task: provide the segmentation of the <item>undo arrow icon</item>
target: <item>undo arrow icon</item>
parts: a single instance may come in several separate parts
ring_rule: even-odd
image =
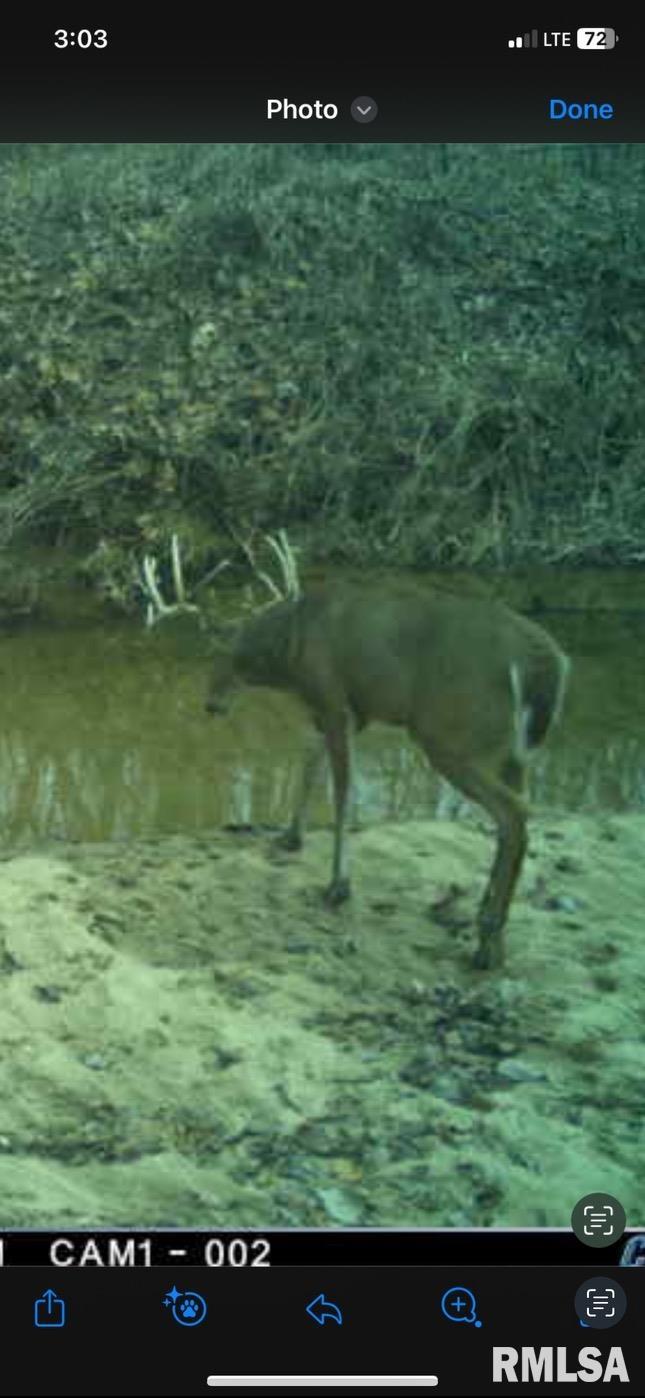
[[[326,1319],[333,1319],[338,1325],[342,1324],[342,1314],[339,1307],[325,1298],[324,1293],[320,1293],[306,1308],[307,1313],[319,1324],[323,1326]]]

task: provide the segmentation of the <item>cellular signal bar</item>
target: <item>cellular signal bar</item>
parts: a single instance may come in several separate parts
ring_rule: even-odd
[[[538,48],[538,32],[536,28],[522,36],[518,36],[508,40],[508,48],[526,48],[531,47]]]

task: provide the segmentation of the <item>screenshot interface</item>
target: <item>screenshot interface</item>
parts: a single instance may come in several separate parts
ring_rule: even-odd
[[[645,116],[642,27],[593,27],[449,17],[352,35],[312,14],[262,33],[250,14],[225,22],[186,7],[171,18],[13,15],[4,32],[0,75],[0,1389],[20,1395],[341,1393],[642,1393],[645,1298]]]

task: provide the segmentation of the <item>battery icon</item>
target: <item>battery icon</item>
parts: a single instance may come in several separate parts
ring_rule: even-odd
[[[614,28],[590,28],[578,28],[577,33],[577,45],[579,49],[597,52],[613,49],[617,41],[617,36]]]

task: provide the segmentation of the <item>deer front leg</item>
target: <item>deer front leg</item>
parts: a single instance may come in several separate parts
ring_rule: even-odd
[[[299,796],[289,825],[276,842],[280,848],[290,851],[299,851],[302,847],[307,813],[312,793],[325,757],[326,749],[325,739],[319,732],[311,739],[304,761],[301,777]]]
[[[348,713],[338,713],[325,729],[324,736],[331,767],[333,784],[335,813],[334,844],[332,879],[325,893],[325,901],[332,906],[336,906],[350,897],[351,892],[348,871],[346,837],[348,798],[351,782],[352,751],[350,719]]]

